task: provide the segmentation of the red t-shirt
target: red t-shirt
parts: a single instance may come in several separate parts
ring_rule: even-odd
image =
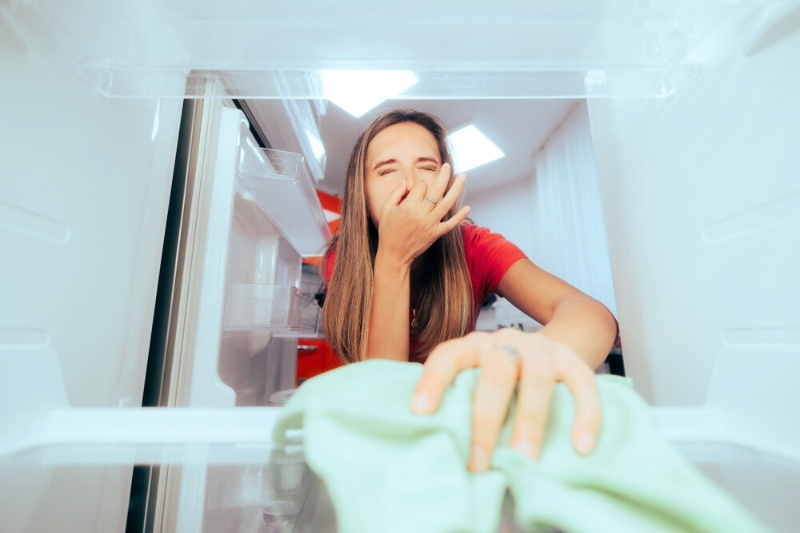
[[[499,234],[491,232],[486,228],[465,222],[460,225],[464,241],[465,258],[471,279],[473,294],[473,308],[471,325],[470,329],[474,331],[481,305],[491,293],[496,291],[501,280],[510,267],[517,261],[527,257],[522,250]],[[335,251],[329,255],[324,268],[324,279],[326,283],[330,280],[333,271]]]
[[[461,223],[461,228],[464,241],[465,255],[468,269],[470,273],[473,293],[473,311],[471,325],[471,330],[475,329],[481,305],[491,293],[496,292],[498,286],[503,277],[510,267],[519,260],[526,258],[526,254],[515,245],[499,234],[490,232],[489,229],[468,223]]]

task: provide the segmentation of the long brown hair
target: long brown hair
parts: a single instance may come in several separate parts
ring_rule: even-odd
[[[452,162],[446,139],[446,131],[438,119],[430,114],[411,110],[394,110],[381,115],[370,124],[356,142],[351,154],[345,181],[340,229],[329,245],[322,265],[328,264],[330,254],[335,252],[335,263],[332,276],[327,285],[327,292],[323,310],[323,327],[325,335],[335,351],[345,363],[364,360],[366,353],[373,285],[373,267],[378,245],[378,233],[369,216],[365,190],[365,170],[368,147],[373,138],[386,127],[405,122],[413,122],[427,129],[436,139],[442,164]],[[464,335],[468,331],[472,312],[472,287],[464,253],[463,235],[457,228],[438,238],[423,255],[425,278],[416,307],[416,318],[420,325],[417,339],[419,343],[411,354],[422,359],[438,344],[446,340]],[[452,217],[461,206],[454,205],[444,218]],[[452,185],[454,177],[451,173],[448,189]]]

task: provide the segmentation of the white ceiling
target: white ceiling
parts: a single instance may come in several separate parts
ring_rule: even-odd
[[[484,99],[480,100],[399,100],[386,102],[359,119],[354,118],[331,102],[327,107],[327,113],[321,118],[320,131],[327,157],[324,179],[318,182],[318,188],[332,194],[340,195],[343,189],[343,181],[350,152],[356,139],[374,117],[388,109],[400,107],[431,112],[442,120],[446,128],[451,131],[472,122],[499,146],[507,156],[467,172],[467,196],[488,192],[496,185],[525,178],[533,174],[534,153],[546,142],[549,135],[564,119],[576,101],[571,99],[556,99],[498,100]],[[257,111],[264,101],[252,100],[247,103],[254,108],[256,117],[263,117],[269,114]]]

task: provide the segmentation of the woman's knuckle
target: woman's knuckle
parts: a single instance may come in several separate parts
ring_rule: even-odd
[[[557,373],[556,371],[556,367],[553,360],[545,355],[540,355],[533,358],[533,364],[527,365],[531,376],[538,382],[545,381],[553,381]]]

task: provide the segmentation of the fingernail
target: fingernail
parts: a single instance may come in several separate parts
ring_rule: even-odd
[[[589,432],[581,432],[578,437],[575,444],[576,449],[580,454],[585,455],[591,452],[594,444],[595,439],[593,434]]]
[[[469,463],[470,470],[474,472],[481,472],[487,470],[489,465],[489,460],[487,455],[481,446],[476,444],[472,446]]]
[[[537,450],[535,449],[534,444],[532,440],[526,437],[518,437],[513,444],[512,447],[524,455],[532,459],[537,460],[538,456]]]
[[[423,413],[429,410],[430,400],[429,396],[426,392],[421,392],[415,394],[412,398],[412,403],[411,408],[412,412]]]

